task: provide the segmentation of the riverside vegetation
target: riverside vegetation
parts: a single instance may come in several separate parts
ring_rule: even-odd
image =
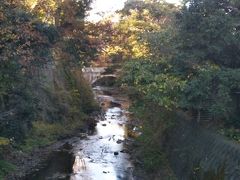
[[[222,134],[239,141],[239,125],[240,102],[239,98],[240,86],[240,27],[238,21],[240,17],[240,6],[239,1],[233,0],[184,0],[181,6],[177,6],[162,1],[148,0],[150,1],[138,0],[130,0],[125,3],[125,7],[119,12],[120,18],[119,22],[109,25],[109,20],[101,21],[102,25],[106,25],[111,28],[111,41],[103,40],[106,44],[102,56],[107,57],[113,62],[121,62],[123,66],[121,74],[121,82],[123,87],[127,87],[133,103],[132,109],[136,116],[141,120],[142,134],[137,141],[139,148],[139,157],[142,161],[143,165],[148,172],[157,172],[160,165],[164,165],[165,160],[161,142],[164,137],[168,129],[174,126],[176,118],[176,112],[180,111],[184,112],[195,121],[199,124],[205,124],[204,127],[212,127]]]
[[[107,18],[96,23],[84,21],[88,10],[91,0],[69,1],[41,0],[1,1],[0,10],[1,41],[0,48],[1,57],[0,72],[0,105],[1,110],[0,123],[0,137],[1,151],[0,162],[1,176],[13,170],[14,166],[5,161],[4,154],[10,145],[23,150],[30,150],[34,147],[48,144],[56,140],[60,134],[69,133],[86,119],[88,114],[96,109],[92,93],[82,78],[80,68],[92,60],[97,60],[101,63],[110,63],[121,67],[120,84],[127,90],[132,102],[131,110],[140,121],[141,136],[136,139],[136,158],[141,158],[140,163],[147,174],[157,173],[160,166],[169,178],[174,178],[167,167],[168,161],[163,150],[163,142],[168,130],[174,127],[177,117],[177,112],[183,112],[199,124],[205,123],[204,127],[212,127],[222,134],[239,141],[240,115],[240,28],[239,20],[240,16],[240,2],[236,0],[185,0],[178,6],[163,1],[153,0],[128,0],[122,10],[116,12],[120,18],[118,22],[113,22]]]
[[[57,139],[70,135],[77,129],[84,127],[88,120],[88,115],[99,108],[95,102],[90,88],[83,78],[81,71],[82,64],[86,63],[94,54],[94,48],[90,48],[90,43],[84,29],[85,12],[89,9],[90,1],[67,1],[61,2],[53,0],[49,1],[21,0],[0,0],[0,7],[0,98],[0,179],[18,167],[8,162],[9,156],[16,151],[21,151],[28,152],[36,148],[45,146],[57,141]]]

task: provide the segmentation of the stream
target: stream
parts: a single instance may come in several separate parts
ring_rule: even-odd
[[[131,142],[128,136],[127,124],[129,121],[129,114],[127,110],[129,106],[129,101],[127,96],[121,93],[118,88],[97,86],[92,88],[95,96],[102,108],[102,113],[96,117],[97,124],[94,130],[88,132],[84,138],[80,137],[74,137],[68,142],[71,147],[71,157],[69,157],[60,153],[50,160],[47,167],[28,179],[41,180],[65,179],[74,180],[134,180],[132,173],[133,171],[133,166],[130,155],[128,152],[127,144]],[[104,68],[88,68],[83,71],[86,79],[91,83],[97,80],[102,72],[104,72]],[[72,162],[71,167],[69,167],[69,162]]]
[[[74,147],[76,158],[73,167],[73,173],[70,179],[73,180],[78,180],[82,179],[87,180],[120,180],[124,179],[128,180],[133,179],[131,176],[132,170],[132,166],[129,154],[125,153],[127,152],[124,145],[127,134],[126,123],[128,119],[126,113],[128,112],[122,107],[127,106],[128,101],[126,97],[119,96],[118,92],[112,89],[108,89],[100,87],[93,88],[100,102],[102,103],[104,111],[104,116],[98,122],[94,133],[83,140],[79,140]],[[104,92],[113,93],[117,93],[111,96],[104,93]]]

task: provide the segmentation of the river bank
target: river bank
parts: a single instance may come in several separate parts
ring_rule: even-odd
[[[99,179],[134,179],[132,172],[133,172],[133,167],[130,150],[128,149],[133,140],[128,135],[128,123],[130,122],[128,108],[130,103],[126,94],[123,94],[119,88],[111,87],[95,86],[93,89],[95,96],[101,107],[101,112],[96,113],[86,122],[95,122],[93,123],[88,123],[80,129],[77,129],[74,133],[52,145],[35,150],[28,154],[18,152],[14,155],[10,156],[12,158],[11,161],[18,165],[17,166],[16,172],[6,177],[8,179],[20,179],[27,180],[33,179],[37,180],[48,179]],[[89,75],[96,76],[94,72]]]
[[[140,180],[144,180],[149,178],[161,180],[168,179],[174,177],[167,161],[164,157],[161,140],[156,138],[161,136],[161,131],[157,134],[153,138],[145,131],[140,127],[148,125],[143,123],[147,119],[151,119],[155,121],[153,124],[154,128],[161,127],[165,125],[162,120],[159,122],[156,121],[156,117],[160,117],[158,111],[153,112],[151,107],[148,111],[142,111],[145,116],[135,116],[130,106],[133,107],[129,98],[129,94],[126,90],[119,87],[110,87],[102,86],[110,83],[103,82],[100,77],[104,70],[100,70],[96,68],[91,70],[84,74],[86,79],[95,84],[93,90],[95,97],[102,109],[100,112],[94,114],[87,122],[93,122],[90,124],[86,124],[74,132],[58,142],[44,148],[34,150],[29,154],[15,154],[17,158],[13,160],[19,165],[17,171],[6,179],[40,180],[45,179],[69,179],[74,180],[83,179],[124,179],[128,180],[133,179]],[[153,136],[157,129],[150,129]],[[113,76],[107,75],[107,77],[115,77]],[[151,142],[147,138],[152,138]],[[103,79],[109,79],[104,77]]]
[[[5,179],[10,180],[28,179],[27,177],[32,174],[38,173],[40,170],[45,168],[48,164],[50,159],[53,159],[54,155],[55,154],[61,152],[68,156],[72,156],[71,153],[72,146],[71,145],[75,138],[84,138],[87,134],[87,133],[91,128],[95,126],[95,121],[93,121],[94,117],[99,113],[96,112],[89,116],[89,120],[86,120],[84,126],[81,122],[81,125],[73,131],[70,133],[64,135],[64,134],[60,135],[56,141],[48,145],[33,148],[31,151],[24,151],[11,147],[6,148],[3,153],[7,155],[5,155],[5,160],[10,163],[14,165],[14,171],[5,177]]]

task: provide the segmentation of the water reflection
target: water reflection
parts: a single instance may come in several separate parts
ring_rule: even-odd
[[[98,87],[98,91],[96,91],[96,95],[100,101],[105,103],[105,112],[104,119],[99,121],[99,123],[97,124],[95,133],[91,136],[84,140],[79,141],[75,146],[76,154],[75,158],[75,162],[73,166],[73,173],[70,180],[120,180],[124,179],[129,180],[133,179],[131,174],[132,166],[129,155],[123,151],[125,147],[124,141],[127,137],[126,123],[128,119],[125,112],[127,112],[121,107],[109,107],[110,101],[116,101],[122,104],[127,104],[128,100],[121,97],[118,98],[116,93],[115,96],[111,96],[103,94],[106,89],[104,87],[104,91],[100,91],[102,87]]]
[[[73,167],[73,172],[74,174],[80,172],[87,170],[86,169],[86,162],[82,153],[80,152],[79,151],[77,155],[76,155]]]

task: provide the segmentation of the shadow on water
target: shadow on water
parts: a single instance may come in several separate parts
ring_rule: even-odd
[[[38,172],[38,170],[37,170],[32,174],[26,177],[24,180],[67,180],[69,179],[69,175],[72,171],[72,166],[74,162],[74,158],[73,154],[65,150],[61,151],[53,152],[51,156],[48,159],[43,165]]]

